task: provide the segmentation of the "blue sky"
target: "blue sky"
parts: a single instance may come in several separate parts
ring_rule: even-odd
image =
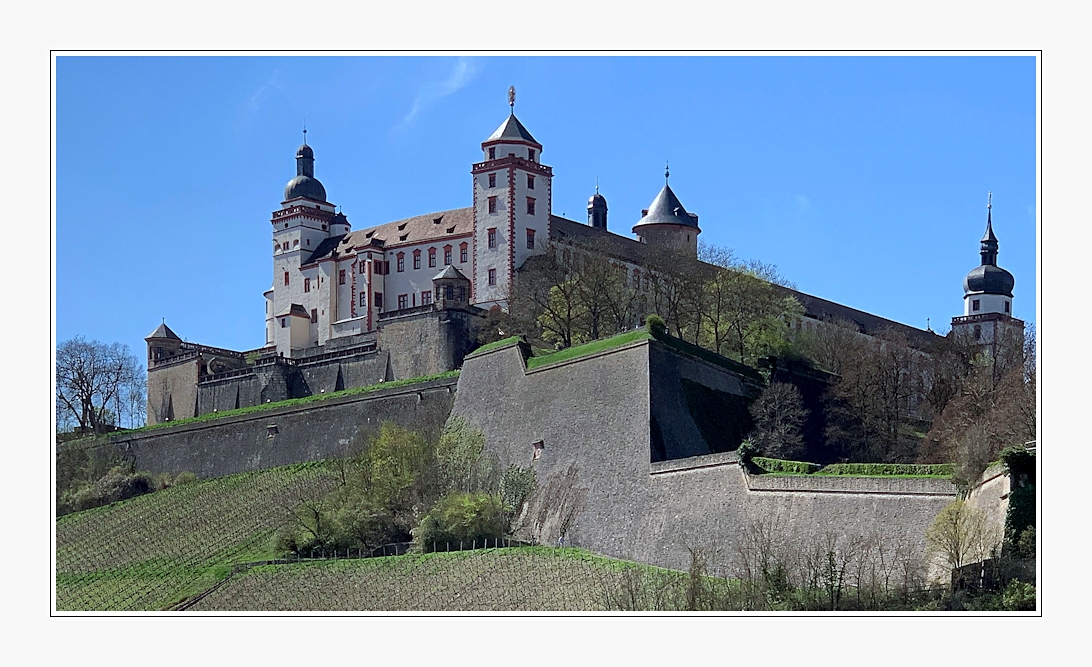
[[[976,265],[990,189],[1001,264],[1016,276],[1014,315],[1035,322],[1036,238],[1036,65],[1032,57],[774,57],[59,57],[56,62],[56,340],[77,336],[127,343],[142,359],[144,338],[162,319],[187,340],[242,350],[261,346],[264,339],[263,291],[271,285],[270,217],[295,169],[293,156],[306,121],[317,176],[357,229],[412,215],[471,205],[470,164],[480,158],[480,144],[507,116],[506,89],[517,86],[516,114],[544,147],[542,161],[554,168],[553,213],[582,221],[597,178],[610,207],[610,230],[626,235],[663,184],[664,162],[671,161],[671,185],[687,209],[699,215],[703,240],[733,248],[738,256],[775,264],[800,290],[911,325],[946,331],[951,317],[962,313],[962,277]]]

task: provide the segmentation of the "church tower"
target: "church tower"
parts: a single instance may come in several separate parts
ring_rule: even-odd
[[[687,212],[668,184],[669,170],[665,168],[665,185],[647,209],[641,212],[643,216],[633,227],[632,232],[637,235],[640,242],[652,244],[664,249],[684,254],[697,258],[697,237],[700,232],[697,215]]]
[[[975,344],[987,347],[996,360],[1001,346],[1012,347],[1023,344],[1024,322],[1012,316],[1014,278],[1010,272],[997,266],[999,244],[992,227],[992,192],[988,197],[986,230],[980,242],[981,264],[970,271],[963,280],[964,298],[964,315],[952,319],[952,334]]]
[[[542,146],[514,115],[515,89],[509,88],[510,116],[481,145],[484,161],[472,165],[474,213],[473,262],[473,302],[480,307],[505,306],[516,269],[530,256],[544,251],[550,235],[549,220],[551,207],[552,169],[541,163]]]
[[[348,232],[348,220],[335,212],[335,206],[327,201],[324,186],[314,176],[314,151],[306,142],[306,129],[303,143],[296,152],[296,175],[285,187],[283,201],[279,210],[273,212],[271,221],[273,236],[273,285],[266,293],[266,345],[275,345],[278,354],[288,357],[292,356],[292,350],[308,347],[310,338],[311,317],[303,306],[304,281],[299,268],[326,238]]]

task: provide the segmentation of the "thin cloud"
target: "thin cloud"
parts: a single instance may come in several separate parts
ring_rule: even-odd
[[[800,211],[804,211],[810,208],[810,200],[806,196],[802,195],[796,195],[796,199],[798,207]]]
[[[264,83],[256,89],[249,99],[247,105],[248,109],[252,114],[256,114],[260,109],[267,97],[267,93],[271,88],[282,89],[282,85],[280,81],[280,69],[274,71],[271,77]]]
[[[409,126],[415,120],[418,115],[441,99],[456,92],[469,83],[477,72],[476,66],[465,58],[460,57],[456,62],[449,76],[442,81],[430,81],[423,85],[416,94],[412,107],[406,116],[395,126],[394,130],[399,131]]]

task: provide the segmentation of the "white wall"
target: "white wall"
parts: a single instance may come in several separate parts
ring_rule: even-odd
[[[980,293],[971,293],[964,296],[964,316],[992,313],[999,313],[1011,316],[1011,298],[1003,295],[988,294]],[[980,300],[980,309],[976,311],[973,308],[973,300]],[[1010,302],[1010,312],[1006,312],[1005,307],[1006,302]]]

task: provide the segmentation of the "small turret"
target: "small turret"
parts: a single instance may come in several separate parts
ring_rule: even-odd
[[[665,249],[697,256],[697,237],[700,232],[697,215],[687,212],[667,182],[670,175],[669,170],[665,168],[665,185],[647,209],[641,212],[643,216],[631,230],[637,235],[640,242],[658,245]]]
[[[595,194],[589,199],[588,206],[588,224],[592,227],[607,230],[607,213],[608,211],[606,199],[599,193],[599,187],[597,182]]]

